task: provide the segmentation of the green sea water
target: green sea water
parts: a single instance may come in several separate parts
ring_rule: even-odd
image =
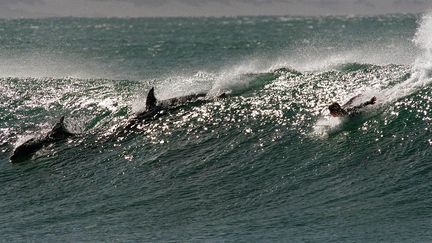
[[[246,17],[200,18],[64,18],[0,20],[0,217],[0,241],[73,242],[354,242],[427,242],[432,240],[432,135],[430,127],[432,120],[432,16],[425,15],[390,15],[366,17]],[[140,123],[136,129],[121,134],[117,133],[135,113],[144,110],[146,93],[154,86],[156,98],[165,99],[200,92],[208,93],[208,101],[184,104],[165,111],[154,119]],[[8,160],[15,146],[33,137],[44,135],[63,114],[68,128],[79,135],[73,138],[44,147],[23,163],[15,164]],[[377,104],[368,108],[355,119],[330,118],[326,107],[333,102],[342,103],[361,93],[358,103],[377,96]],[[226,98],[215,99],[222,92],[228,93]]]

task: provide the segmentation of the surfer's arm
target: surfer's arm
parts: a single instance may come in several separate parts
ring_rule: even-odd
[[[376,100],[376,97],[375,96],[373,97],[368,101],[361,104],[357,106],[353,107],[349,109],[348,108],[348,112],[355,111],[363,108],[369,105],[375,104]]]
[[[373,97],[368,101],[362,104],[363,106],[364,107],[368,105],[370,105],[375,104],[375,103],[377,99],[375,96]]]
[[[357,95],[353,97],[347,102],[341,107],[346,107],[351,105],[354,101],[356,99],[362,95],[360,94]]]

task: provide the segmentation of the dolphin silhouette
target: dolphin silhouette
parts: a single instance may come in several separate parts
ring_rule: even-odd
[[[136,117],[139,118],[145,118],[153,116],[156,111],[156,113],[162,110],[172,108],[190,102],[196,101],[202,98],[206,97],[207,93],[199,93],[187,95],[186,96],[176,97],[164,100],[158,100],[155,96],[154,91],[154,87],[152,87],[149,91],[146,100],[146,109],[142,112],[137,114]]]
[[[11,157],[10,158],[11,162],[15,163],[23,161],[31,157],[35,152],[39,150],[44,146],[63,140],[74,135],[73,133],[69,132],[66,128],[64,124],[64,116],[62,116],[59,122],[57,122],[51,130],[51,131],[47,133],[44,137],[36,138],[32,138],[20,145],[15,148]]]
[[[135,126],[139,122],[147,120],[153,119],[159,115],[164,110],[174,109],[176,107],[187,103],[199,101],[209,101],[204,97],[207,97],[207,93],[198,93],[177,97],[172,98],[163,100],[159,100],[155,97],[154,88],[153,86],[149,91],[146,98],[146,107],[144,111],[137,114],[131,119],[130,118],[128,125],[121,131],[129,130]],[[226,98],[226,93],[222,93],[215,98]]]

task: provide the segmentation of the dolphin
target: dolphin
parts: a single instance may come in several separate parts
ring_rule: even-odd
[[[15,148],[11,157],[10,158],[11,162],[15,163],[20,162],[29,158],[36,152],[45,146],[65,139],[76,135],[67,130],[64,124],[64,116],[62,116],[59,121],[54,126],[45,136],[37,138],[32,138],[20,145]]]
[[[162,111],[166,110],[173,109],[178,106],[193,102],[202,101],[206,101],[207,93],[198,93],[177,97],[172,98],[163,100],[159,100],[155,97],[154,88],[153,86],[149,91],[146,98],[146,106],[145,110],[137,114],[131,119],[130,119],[128,124],[123,130],[129,130],[135,126],[139,122],[153,119],[159,115]],[[226,93],[222,93],[215,98],[226,98]]]
[[[197,101],[200,99],[202,99],[208,95],[205,93],[199,93],[187,95],[186,96],[176,97],[164,100],[157,100],[154,93],[154,87],[152,87],[149,91],[146,100],[146,109],[142,112],[137,114],[136,117],[139,118],[145,118],[153,116],[155,112],[160,112],[158,111],[164,110],[188,103],[189,102]]]

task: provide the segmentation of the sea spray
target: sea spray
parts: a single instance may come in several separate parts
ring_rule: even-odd
[[[388,78],[384,77],[377,81],[375,87],[371,86],[364,86],[358,89],[351,94],[352,97],[360,93],[363,95],[362,99],[358,99],[353,105],[356,105],[369,99],[374,96],[378,97],[375,107],[379,107],[394,103],[395,101],[413,93],[431,82],[432,70],[432,14],[428,13],[423,16],[420,22],[414,37],[412,40],[420,50],[420,54],[416,57],[414,62],[411,66],[411,71],[408,79],[402,82],[390,87],[387,86]],[[314,126],[313,134],[326,137],[327,134],[339,129],[343,120],[336,120],[339,122],[335,122],[330,116],[327,110],[324,110],[321,117],[318,120]]]
[[[416,90],[428,84],[432,81],[431,77],[432,73],[432,13],[426,13],[422,18],[415,34],[413,41],[416,45],[421,51],[417,57],[412,65],[411,77],[405,81],[389,89],[383,90],[382,95],[386,102],[392,102],[400,98],[410,94]]]
[[[420,80],[426,80],[430,78],[432,70],[432,13],[427,13],[429,14],[425,14],[420,22],[420,25],[415,35],[413,42],[422,50],[422,54],[417,58],[413,66],[413,70],[418,74]]]

